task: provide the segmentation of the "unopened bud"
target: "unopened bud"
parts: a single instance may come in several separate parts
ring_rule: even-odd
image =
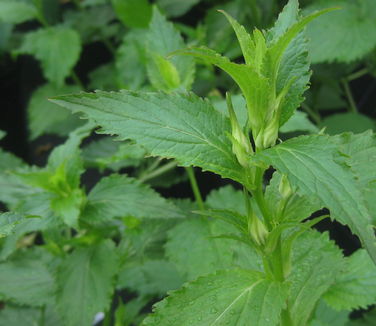
[[[281,194],[282,198],[286,199],[292,195],[293,191],[286,175],[282,175],[279,185],[279,193]]]
[[[238,160],[241,165],[245,167],[248,167],[249,160],[249,156],[253,154],[253,150],[250,142],[248,138],[244,133],[238,121],[235,113],[233,108],[231,98],[229,93],[227,93],[226,96],[227,105],[231,124],[232,132],[231,136],[232,144],[232,149]]]
[[[264,224],[257,216],[253,215],[251,221],[250,219],[249,231],[251,235],[255,242],[259,245],[264,245],[266,241],[268,235],[268,231],[265,226]]]

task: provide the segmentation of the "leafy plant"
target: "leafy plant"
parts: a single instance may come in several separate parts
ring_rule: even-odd
[[[171,23],[165,18],[183,16],[200,1],[159,0],[154,8],[148,1],[87,0],[74,1],[57,15],[58,5],[47,6],[44,1],[0,0],[0,21],[12,25],[35,19],[40,23],[38,29],[22,34],[20,45],[13,49],[15,54],[30,54],[39,61],[47,83],[33,92],[28,109],[30,140],[46,133],[69,135],[67,140],[52,150],[44,167],[31,166],[9,152],[0,149],[0,199],[9,211],[0,214],[0,299],[6,306],[0,310],[0,325],[88,326],[98,319],[105,325],[187,325],[330,326],[374,325],[374,310],[364,314],[359,320],[350,321],[349,312],[358,309],[367,309],[376,303],[375,172],[371,162],[376,156],[376,137],[371,129],[375,122],[360,123],[359,134],[341,133],[336,114],[322,120],[320,110],[347,105],[340,93],[344,89],[352,112],[338,115],[358,121],[360,115],[354,107],[348,81],[361,75],[351,76],[352,68],[342,76],[341,84],[319,80],[304,99],[310,79],[310,52],[314,62],[337,60],[346,62],[367,55],[374,45],[358,46],[356,55],[337,46],[333,51],[321,52],[317,39],[322,22],[336,18],[341,23],[340,15],[353,15],[349,8],[372,7],[371,3],[329,2],[331,6],[345,4],[342,11],[315,0],[300,13],[298,0],[289,0],[271,29],[262,30],[249,23],[249,17],[259,26],[270,26],[278,2],[236,0],[225,3],[221,14],[211,11],[197,28]],[[112,55],[114,60],[89,73],[88,82],[82,82],[74,69],[84,44],[100,41]],[[360,240],[363,248],[346,257],[326,232],[320,233],[313,226],[327,219],[335,220],[349,228]],[[232,184],[213,190],[203,198],[192,167],[215,173]],[[189,180],[195,200],[163,198],[154,188],[168,187],[182,180]],[[91,184],[83,182],[92,171],[100,176]],[[95,88],[104,88],[100,91],[55,96]],[[319,66],[314,66],[314,76],[321,78]],[[330,127],[330,118],[339,129],[335,133]],[[98,138],[91,136],[94,130],[103,135]],[[254,29],[251,34],[240,22]],[[84,125],[77,115],[90,121]],[[306,112],[295,110],[302,105]],[[227,88],[225,99],[220,93]],[[372,16],[370,9],[362,14]]]

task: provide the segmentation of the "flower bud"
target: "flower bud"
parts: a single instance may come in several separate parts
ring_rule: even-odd
[[[229,93],[227,93],[226,96],[228,110],[231,124],[232,132],[231,136],[232,146],[233,153],[235,154],[240,164],[244,167],[248,167],[249,163],[249,156],[253,154],[253,150],[250,142],[248,138],[244,133],[238,121],[232,105],[231,98]]]
[[[266,241],[268,235],[268,231],[265,226],[263,222],[255,215],[253,215],[250,221],[249,227],[249,231],[254,241],[259,245],[264,245]]]
[[[279,192],[281,195],[283,199],[285,199],[291,196],[293,192],[293,191],[288,180],[286,175],[282,175],[279,185]]]

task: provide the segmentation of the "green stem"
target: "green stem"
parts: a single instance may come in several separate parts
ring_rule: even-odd
[[[263,188],[263,180],[264,170],[260,168],[257,168],[256,172],[255,181],[256,187],[252,192],[253,197],[254,197],[259,208],[263,216],[264,221],[269,231],[271,228],[271,223],[270,219],[271,217],[264,197]]]
[[[308,104],[302,103],[301,107],[303,108],[303,109],[316,124],[320,124],[321,123],[321,119],[320,115],[307,105]]]
[[[102,41],[111,53],[113,55],[115,55],[116,51],[116,50],[109,40],[105,38],[104,37]]]
[[[177,166],[177,162],[176,161],[172,161],[156,169],[150,173],[143,176],[138,179],[142,182],[144,182],[159,176],[176,167]]]
[[[194,172],[193,168],[191,167],[187,167],[186,169],[190,182],[193,193],[198,206],[201,211],[205,210],[204,202],[203,201],[197,182]]]
[[[85,90],[85,87],[83,83],[78,76],[74,70],[72,70],[71,75],[72,78],[77,85],[83,90]]]
[[[39,324],[40,326],[44,326],[45,324],[45,313],[46,307],[44,306],[42,306],[41,311],[40,320]]]
[[[350,106],[349,109],[350,112],[357,113],[358,110],[350,88],[349,85],[348,80],[344,79],[342,79],[342,82],[345,92],[347,98]]]
[[[368,68],[364,68],[358,71],[353,73],[346,77],[346,80],[349,82],[353,80],[357,79],[367,74],[368,74],[369,71]]]

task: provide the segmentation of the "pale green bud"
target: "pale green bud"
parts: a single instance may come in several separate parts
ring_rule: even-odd
[[[231,124],[232,132],[231,136],[232,146],[233,153],[235,154],[240,164],[244,167],[249,167],[249,156],[253,154],[252,146],[248,138],[244,133],[238,121],[232,105],[231,98],[229,93],[227,93],[226,96],[228,110]]]
[[[268,231],[263,222],[255,215],[253,215],[250,221],[249,226],[249,231],[251,235],[255,242],[259,245],[264,245],[266,241],[269,232]]]
[[[286,175],[282,175],[279,185],[279,193],[281,194],[282,198],[286,199],[286,198],[290,197],[293,193],[293,191]]]

